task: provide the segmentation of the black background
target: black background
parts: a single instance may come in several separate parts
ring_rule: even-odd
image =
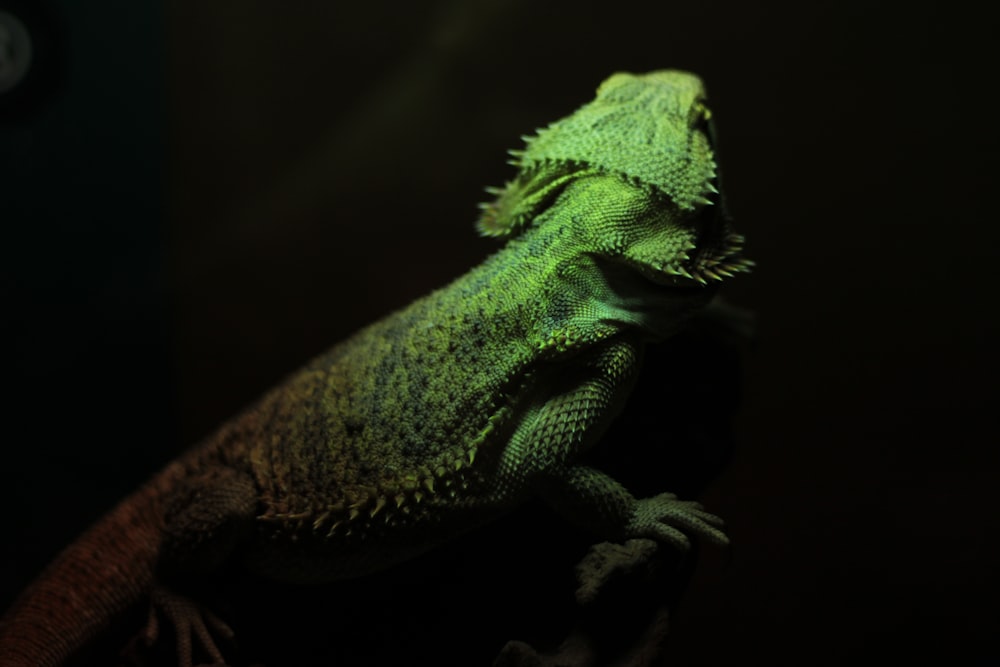
[[[460,274],[494,248],[471,228],[484,185],[500,185],[513,174],[504,154],[523,135],[581,105],[609,73],[677,67],[705,78],[718,124],[729,202],[759,269],[725,287],[729,299],[758,312],[758,339],[746,349],[736,457],[701,499],[727,520],[737,546],[731,560],[706,558],[673,623],[672,664],[853,664],[868,657],[997,665],[997,574],[995,287],[1000,236],[996,212],[997,109],[993,101],[996,21],[959,3],[783,2],[413,2],[273,2],[71,3],[32,4],[31,24],[45,48],[43,66],[19,100],[0,109],[0,299],[6,363],[2,439],[0,606],[5,606],[59,548],[154,470],[311,356],[371,320]]]

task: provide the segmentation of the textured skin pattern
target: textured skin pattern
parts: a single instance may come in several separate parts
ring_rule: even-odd
[[[675,71],[660,71],[641,77],[619,73],[606,80],[598,89],[596,99],[565,119],[553,123],[529,141],[520,162],[523,169],[536,170],[554,163],[578,162],[585,156],[587,164],[605,173],[619,173],[637,182],[654,186],[670,197],[679,208],[689,211],[708,202],[716,167],[708,137],[703,132],[689,132],[690,128],[709,117],[702,98],[704,93],[699,80],[691,74]]]
[[[149,594],[154,607],[180,629],[180,664],[189,664],[192,640],[218,659],[198,605],[170,591],[172,584],[237,561],[257,573],[289,581],[316,582],[356,576],[393,564],[485,522],[536,494],[572,521],[606,538],[650,537],[683,549],[692,535],[724,544],[721,522],[694,503],[666,494],[638,500],[606,473],[578,464],[580,454],[597,442],[628,397],[647,342],[665,338],[713,296],[705,284],[749,267],[726,217],[713,203],[715,166],[706,127],[708,116],[700,80],[682,72],[658,72],[643,76],[616,74],[601,86],[597,99],[530,142],[517,176],[484,210],[479,229],[508,239],[504,247],[466,275],[354,335],[322,355],[164,471],[64,553],[0,623],[0,662],[5,665],[57,665],[127,604]],[[102,571],[81,576],[78,564],[101,548]],[[51,591],[73,590],[72,601]],[[155,613],[146,638],[156,637]]]

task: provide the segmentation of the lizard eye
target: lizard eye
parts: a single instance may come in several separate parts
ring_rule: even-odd
[[[698,102],[696,105],[698,116],[694,127],[706,136],[710,147],[714,152],[716,145],[716,136],[715,127],[711,110],[702,102]]]

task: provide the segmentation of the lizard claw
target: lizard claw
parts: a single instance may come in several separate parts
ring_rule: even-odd
[[[673,493],[664,493],[659,495],[637,501],[634,511],[626,529],[629,537],[644,537],[651,538],[659,542],[669,544],[681,551],[686,551],[691,547],[690,540],[692,535],[722,546],[728,546],[729,540],[723,531],[724,523],[722,519],[704,510],[702,505],[694,501],[679,500]]]
[[[210,658],[213,665],[226,665],[225,659],[212,636],[212,631],[226,640],[232,640],[234,633],[230,626],[213,613],[192,599],[160,586],[156,586],[151,595],[149,620],[141,635],[146,646],[150,646],[158,640],[160,630],[159,613],[162,613],[175,629],[177,645],[178,667],[193,667],[193,646],[195,637],[204,651]]]

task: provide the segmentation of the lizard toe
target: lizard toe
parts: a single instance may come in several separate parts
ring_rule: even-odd
[[[163,615],[175,629],[177,648],[178,667],[193,667],[194,644],[196,639],[202,650],[211,661],[211,665],[225,665],[226,661],[213,636],[213,632],[222,639],[232,640],[234,633],[230,626],[204,606],[188,597],[158,585],[151,594],[150,617],[142,636],[147,646],[153,644],[158,639],[160,630],[159,615]]]
[[[700,504],[693,501],[680,500],[673,494],[666,493],[638,501],[629,528],[630,535],[638,537],[650,537],[662,543],[668,544],[681,551],[688,551],[691,538],[696,537],[721,546],[728,546],[729,540],[723,531],[724,523],[722,519],[704,510]]]

